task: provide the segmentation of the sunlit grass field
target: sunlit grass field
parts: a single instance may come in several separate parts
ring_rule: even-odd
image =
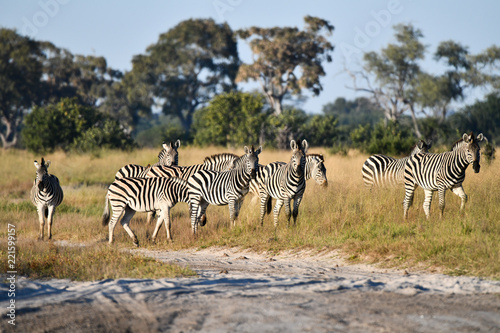
[[[165,230],[162,226],[156,245],[150,241],[155,225],[146,225],[146,213],[137,213],[132,220],[131,227],[137,235],[141,246],[157,250],[173,250],[190,247],[231,246],[271,252],[306,249],[322,251],[338,249],[353,261],[379,264],[390,267],[436,271],[459,275],[469,275],[500,279],[500,162],[482,163],[481,172],[475,175],[470,167],[463,186],[470,199],[464,211],[459,211],[460,199],[448,190],[444,217],[440,220],[436,194],[431,209],[431,220],[426,220],[422,207],[423,191],[418,188],[407,220],[403,220],[403,206],[404,188],[366,190],[362,182],[361,166],[368,156],[352,151],[346,156],[328,154],[327,149],[313,148],[309,152],[322,153],[325,157],[329,187],[322,188],[309,179],[296,224],[287,227],[283,210],[276,233],[270,215],[266,216],[263,227],[259,222],[259,204],[249,194],[246,198],[235,227],[229,226],[229,207],[209,207],[207,211],[207,225],[200,228],[197,238],[193,238],[186,203],[179,203],[172,210],[174,243],[167,242]],[[138,150],[131,153],[115,151],[102,151],[98,157],[90,155],[69,155],[59,152],[43,157],[53,162],[48,171],[57,176],[63,188],[65,197],[54,218],[52,243],[36,241],[38,234],[38,217],[29,195],[35,173],[33,161],[42,159],[25,151],[0,151],[0,167],[2,174],[0,181],[0,261],[4,268],[7,262],[7,223],[16,224],[18,264],[24,274],[34,277],[54,276],[63,267],[69,267],[63,275],[73,279],[95,279],[111,277],[132,276],[152,277],[189,275],[193,272],[167,268],[165,264],[149,260],[142,262],[122,249],[133,248],[132,242],[119,223],[116,227],[114,245],[107,246],[108,228],[100,225],[107,187],[120,167],[128,163],[145,164],[157,162],[159,148]],[[243,153],[243,148],[234,150],[216,147],[198,148],[180,146],[179,165],[200,164],[204,157],[221,152]],[[261,165],[276,161],[288,161],[291,152],[265,149],[260,156]],[[53,247],[58,241],[87,245],[83,247]],[[119,258],[125,260],[111,270],[109,265]],[[39,265],[53,265],[53,269],[40,272]],[[77,266],[79,261],[91,272],[87,275]],[[152,274],[156,267],[163,267],[161,273]],[[99,265],[100,258],[110,258]],[[84,264],[91,259],[93,264]],[[123,262],[134,262],[127,266]]]

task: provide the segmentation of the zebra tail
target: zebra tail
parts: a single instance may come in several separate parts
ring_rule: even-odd
[[[102,224],[103,226],[107,226],[109,222],[110,218],[109,203],[108,197],[108,193],[106,193],[105,204],[104,211],[102,217]]]
[[[272,210],[272,199],[273,198],[269,197],[267,202],[266,205],[267,207],[266,214],[270,214]]]

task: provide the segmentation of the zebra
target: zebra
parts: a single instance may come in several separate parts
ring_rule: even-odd
[[[305,181],[306,181],[312,178],[321,186],[328,186],[328,182],[326,174],[326,169],[324,165],[324,158],[322,154],[306,154],[306,160],[304,170],[304,177]],[[263,171],[265,166],[259,165],[256,175],[256,179],[252,179],[250,183],[250,187],[249,192],[255,196],[253,200],[259,197],[259,186],[263,185],[264,180]],[[267,205],[267,213],[269,213],[272,208],[272,202],[270,196]],[[280,163],[283,165],[287,164],[284,162],[275,162]]]
[[[478,173],[480,169],[480,150],[479,143],[485,138],[481,132],[476,138],[472,132],[469,134],[464,133],[462,139],[456,142],[453,146],[451,151],[438,154],[428,154],[418,153],[409,158],[406,164],[404,172],[405,196],[403,204],[404,212],[404,218],[406,219],[408,215],[408,210],[412,204],[415,190],[417,186],[424,188],[425,196],[423,206],[427,220],[430,216],[430,209],[433,192],[438,191],[439,200],[440,216],[443,216],[445,205],[445,193],[448,188],[455,194],[461,198],[461,210],[463,209],[467,200],[467,196],[464,191],[462,185],[465,178],[465,172],[469,164],[471,164],[475,173]]]
[[[196,234],[197,226],[205,212],[209,204],[221,206],[222,205],[229,205],[230,223],[234,226],[237,217],[239,213],[241,199],[248,191],[250,179],[255,177],[255,173],[258,163],[258,156],[262,150],[262,146],[255,150],[253,145],[249,148],[245,145],[244,150],[245,154],[233,161],[233,169],[225,171],[201,170],[189,177],[188,181],[190,188],[191,220],[193,234]]]
[[[178,177],[187,181],[191,175],[201,170],[205,170],[226,171],[231,169],[235,160],[239,158],[237,155],[230,153],[220,153],[205,158],[202,164],[197,164],[189,166],[152,166],[144,175],[145,178],[158,177]],[[147,218],[147,224],[150,224],[156,212],[149,212]],[[204,215],[200,224],[203,226],[206,224],[206,216]]]
[[[370,188],[374,186],[383,186],[388,185],[392,186],[404,183],[404,170],[406,162],[410,157],[418,153],[427,153],[433,143],[428,143],[420,139],[412,148],[409,156],[398,159],[380,154],[370,156],[364,163],[362,167],[362,176],[365,187]]]
[[[298,213],[298,209],[306,186],[304,174],[305,162],[305,157],[308,147],[307,141],[303,140],[301,144],[297,144],[293,139],[290,143],[292,154],[290,161],[286,164],[279,162],[273,162],[268,164],[263,170],[263,183],[259,186],[260,208],[260,222],[262,226],[267,204],[270,197],[277,199],[274,209],[274,225],[276,230],[278,223],[278,219],[281,208],[285,205],[285,212],[288,225],[290,220],[291,214],[290,204],[292,199],[294,200],[293,217],[295,225]]]
[[[188,185],[186,181],[179,178],[173,177],[171,178],[121,178],[114,181],[110,186],[107,193],[102,219],[103,226],[109,225],[109,244],[113,243],[113,234],[116,224],[123,212],[124,215],[120,222],[121,224],[133,241],[134,245],[138,246],[139,244],[137,237],[129,226],[129,222],[136,212],[147,212],[159,210],[160,212],[152,238],[153,243],[156,240],[157,234],[163,222],[165,223],[165,227],[168,240],[172,241],[171,230],[170,210],[178,202],[184,202],[189,203],[189,198]],[[111,204],[112,212],[111,222],[110,217],[109,204]]]
[[[34,164],[36,171],[36,175],[31,192],[31,200],[36,207],[39,219],[40,230],[39,231],[39,240],[43,240],[44,236],[44,231],[45,219],[47,219],[48,229],[48,239],[52,238],[51,226],[52,228],[53,217],[56,207],[60,205],[63,200],[63,191],[56,176],[48,173],[48,169],[51,163],[48,159],[46,162],[42,156],[40,165],[35,159]]]
[[[180,140],[177,140],[175,143],[171,142],[169,144],[163,143],[162,145],[163,149],[159,152],[158,157],[158,162],[154,163],[153,166],[160,166],[165,165],[167,166],[178,165],[178,151],[177,151],[180,146]],[[140,165],[134,164],[127,164],[118,170],[115,175],[115,179],[124,178],[142,178],[146,175],[149,170],[150,164],[145,167]]]

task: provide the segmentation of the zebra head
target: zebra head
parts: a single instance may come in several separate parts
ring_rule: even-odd
[[[326,169],[324,165],[324,159],[323,155],[319,154],[310,154],[306,156],[306,180],[308,176],[316,181],[319,185],[324,186],[328,186],[328,183],[326,173]]]
[[[245,163],[243,167],[245,168],[245,171],[251,175],[251,179],[255,179],[256,177],[256,172],[258,165],[259,161],[258,156],[261,152],[262,150],[262,146],[261,146],[256,150],[255,151],[253,144],[249,149],[246,145],[244,148],[245,155],[244,155],[239,159]]]
[[[180,140],[177,140],[174,144],[171,140],[169,144],[164,143],[162,144],[163,150],[159,152],[158,159],[158,164],[167,166],[178,165],[178,149],[180,146]]]
[[[44,186],[44,181],[47,179],[48,175],[48,166],[49,168],[51,162],[49,160],[45,162],[44,158],[42,156],[41,163],[40,165],[35,159],[34,164],[37,170],[36,171],[36,177],[34,182],[35,184],[39,189],[39,190],[43,190]]]
[[[482,133],[475,137],[472,131],[469,135],[465,133],[463,135],[463,142],[465,142],[463,149],[465,150],[467,162],[472,165],[474,172],[477,173],[480,171],[480,149],[479,144],[484,138]]]
[[[298,173],[303,173],[305,168],[306,158],[306,153],[308,148],[308,144],[306,140],[303,140],[302,143],[298,143],[294,140],[291,140],[290,145],[290,146],[292,150],[292,156],[290,162],[291,165],[293,170]]]
[[[427,153],[431,147],[432,145],[432,141],[431,139],[428,143],[422,140],[419,140],[413,147],[411,151],[410,156],[414,155],[418,153]]]

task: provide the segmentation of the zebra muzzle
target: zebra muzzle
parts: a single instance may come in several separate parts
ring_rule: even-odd
[[[479,173],[480,169],[480,165],[478,161],[474,161],[473,164],[473,166],[472,166],[475,173]]]

